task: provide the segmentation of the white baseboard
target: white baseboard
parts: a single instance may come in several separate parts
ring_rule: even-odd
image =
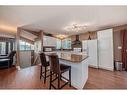
[[[98,68],[98,66],[90,65],[89,66],[89,67],[96,68]]]
[[[98,68],[111,71],[113,71],[115,70],[111,68],[101,67],[96,66],[92,65],[89,65],[89,67],[96,68],[97,69]]]
[[[107,70],[111,71],[114,71],[114,69],[112,68],[100,67],[98,68]]]
[[[17,71],[18,70],[21,70],[20,66],[16,66]]]

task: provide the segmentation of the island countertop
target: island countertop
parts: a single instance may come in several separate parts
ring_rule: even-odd
[[[57,54],[59,58],[59,59],[72,62],[75,63],[79,63],[86,59],[87,57],[88,59],[88,56],[84,54],[77,54],[69,53],[59,52],[55,52],[53,53],[46,53],[46,55]]]

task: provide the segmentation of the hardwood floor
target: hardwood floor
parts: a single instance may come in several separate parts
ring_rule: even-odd
[[[48,79],[46,84],[43,83],[43,80],[40,80],[39,76],[40,72],[40,70],[39,66],[31,66],[33,67],[26,68],[19,71],[17,70],[15,70],[15,68],[0,70],[0,89],[48,89],[49,85],[48,83],[49,79]],[[84,88],[85,89],[127,89],[127,72],[123,71],[121,72],[117,71],[113,72],[104,70],[98,69],[89,68],[89,77],[87,82]],[[76,89],[72,87],[69,87],[69,84],[62,89]],[[55,84],[57,84],[56,82]]]
[[[87,89],[127,89],[127,72],[125,71],[119,72],[121,71],[113,71],[113,72],[111,71],[99,69],[95,69],[91,68],[89,70],[89,77],[87,82],[84,88]]]

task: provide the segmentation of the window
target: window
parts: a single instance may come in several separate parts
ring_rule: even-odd
[[[0,42],[0,54],[6,54],[6,42]]]
[[[26,50],[31,50],[31,45],[30,44],[26,42],[26,46],[25,44],[26,48],[25,46]]]
[[[62,40],[62,48],[65,49],[71,49],[71,38],[67,38],[67,39]]]
[[[25,42],[21,40],[20,41],[20,50],[25,50]]]
[[[35,47],[31,44],[24,41],[20,40],[20,50],[33,50],[34,48]]]

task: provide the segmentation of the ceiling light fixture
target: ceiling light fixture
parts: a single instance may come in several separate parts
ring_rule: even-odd
[[[65,27],[64,29],[67,31],[71,31],[74,32],[72,31],[77,32],[82,31],[86,29],[86,25],[82,24],[78,24],[74,23],[73,24]]]
[[[91,40],[91,32],[88,32],[89,34],[88,40]]]
[[[66,38],[68,36],[66,35],[58,34],[60,35],[56,35],[57,38],[62,39]]]

